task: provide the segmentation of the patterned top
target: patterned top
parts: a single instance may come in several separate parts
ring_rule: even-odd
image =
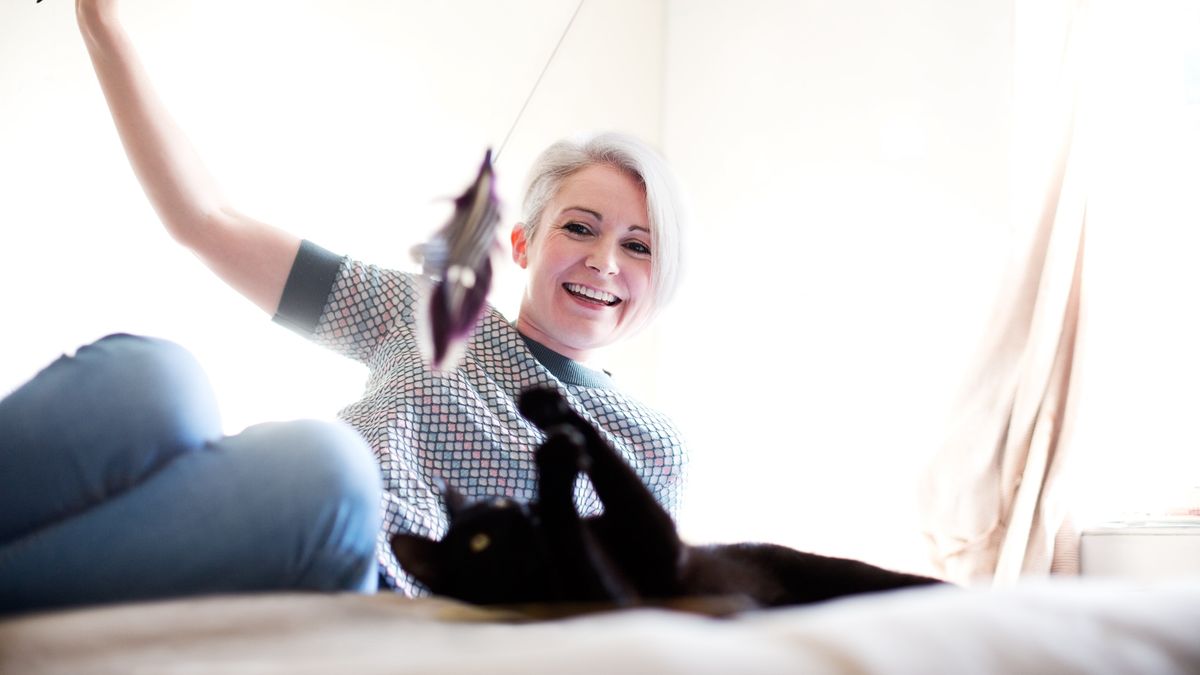
[[[617,391],[608,375],[587,368],[523,336],[496,309],[489,307],[466,345],[466,352],[458,369],[441,373],[427,368],[419,347],[415,317],[432,286],[427,277],[385,269],[342,258],[305,240],[292,267],[275,320],[318,343],[365,364],[370,372],[363,397],[338,414],[370,444],[379,462],[384,482],[383,524],[377,545],[383,583],[407,594],[416,595],[424,590],[400,568],[387,542],[400,531],[440,538],[447,527],[446,516],[433,480],[442,477],[467,497],[507,496],[523,502],[536,498],[536,472],[532,452],[545,436],[517,411],[515,398],[523,389],[536,385],[556,387],[574,409],[597,426],[640,475],[660,503],[674,515],[679,501],[686,458],[677,430],[667,418]],[[575,492],[581,514],[597,513],[601,507],[589,483],[581,480]]]

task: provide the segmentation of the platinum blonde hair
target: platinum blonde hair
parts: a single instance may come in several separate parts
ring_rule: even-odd
[[[537,234],[547,204],[558,192],[567,177],[592,165],[608,165],[624,171],[640,183],[645,191],[651,239],[651,291],[654,313],[668,304],[677,290],[682,273],[684,254],[683,239],[686,215],[681,193],[674,174],[661,155],[646,143],[630,135],[614,132],[606,132],[561,140],[551,145],[538,156],[529,172],[522,209],[522,220],[527,240],[532,241]]]

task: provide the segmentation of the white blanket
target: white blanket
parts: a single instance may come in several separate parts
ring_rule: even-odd
[[[396,597],[298,594],[221,597],[119,606],[19,617],[0,621],[0,673],[265,673],[610,673],[1200,673],[1200,583],[1144,587],[1073,581],[1031,584],[1008,592],[933,588],[854,598],[814,606],[752,613],[725,620],[646,608],[534,623],[504,622],[501,615],[438,599],[408,600]]]

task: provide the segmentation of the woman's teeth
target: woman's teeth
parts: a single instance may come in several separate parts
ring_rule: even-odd
[[[614,305],[620,302],[620,298],[608,293],[577,284],[567,283],[562,286],[570,293],[579,296],[610,306]]]

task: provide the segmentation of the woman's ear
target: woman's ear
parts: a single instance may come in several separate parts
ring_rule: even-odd
[[[523,269],[527,268],[527,243],[524,223],[518,223],[513,226],[511,234],[512,254],[513,261]]]

